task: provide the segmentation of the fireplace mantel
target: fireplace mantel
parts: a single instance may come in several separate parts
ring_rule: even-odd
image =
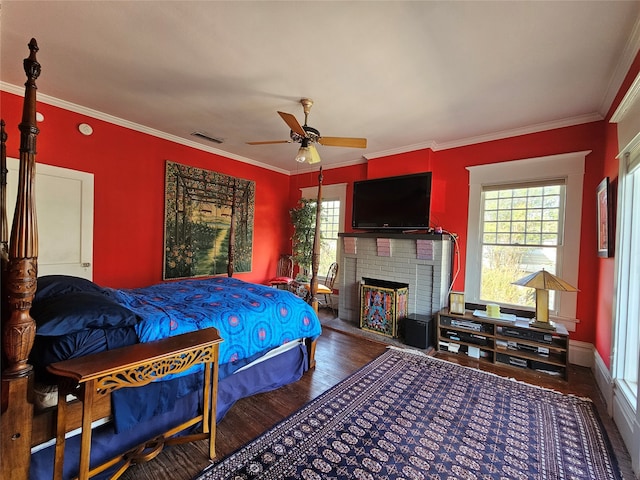
[[[340,233],[343,244],[340,262],[339,287],[339,318],[358,324],[360,312],[360,286],[364,277],[409,284],[409,313],[431,316],[446,305],[451,276],[451,262],[452,242],[449,236],[441,234],[376,232],[374,233]]]

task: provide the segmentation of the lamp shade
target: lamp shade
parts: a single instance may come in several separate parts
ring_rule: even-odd
[[[549,312],[548,308],[549,296],[548,291],[552,290],[570,292],[575,292],[579,290],[558,277],[542,269],[539,271],[526,276],[512,283],[512,284],[536,289],[536,319],[530,324],[536,328],[551,329],[555,330],[555,326],[549,320]]]
[[[526,276],[512,283],[513,284],[538,289],[572,292],[577,292],[577,289],[558,277],[544,270],[539,271]]]
[[[303,147],[300,147],[298,152],[295,158],[296,161],[300,163],[304,163],[308,161],[311,158],[310,151],[309,147],[301,146]]]

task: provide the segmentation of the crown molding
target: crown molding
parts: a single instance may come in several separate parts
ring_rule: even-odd
[[[481,143],[530,134],[561,128],[569,127],[591,122],[600,121],[604,118],[600,113],[592,113],[554,121],[541,123],[523,127],[496,132],[479,136],[469,137],[463,139],[437,144],[433,151],[444,150]]]
[[[523,135],[572,126],[603,120],[605,118],[599,113],[592,113],[558,120],[531,125],[514,129],[505,130],[482,135],[464,138],[447,142],[439,143],[435,141],[430,141],[399,148],[384,151],[369,153],[363,157],[367,160],[429,148],[433,151],[445,150],[513,137]]]
[[[372,152],[367,154],[363,156],[366,160],[368,160],[400,154],[419,150],[428,149],[435,150],[437,145],[435,141],[428,141],[393,149],[386,150],[377,152]]]
[[[116,125],[189,147],[248,164],[287,175],[291,175],[292,172],[279,168],[238,155],[233,154],[161,131],[117,117],[95,110],[49,96],[49,95],[38,93],[38,102],[44,103]],[[0,81],[0,89],[19,96],[24,95],[24,88],[20,87]]]
[[[640,49],[640,17],[637,17],[634,27],[617,64],[613,74],[610,80],[599,111],[606,116],[625,78],[629,71],[634,60]],[[617,113],[620,108],[619,105],[615,112]]]
[[[628,111],[635,103],[640,93],[640,72],[634,80],[632,84],[625,94],[623,98],[618,106],[612,115],[610,122],[613,123],[620,123],[626,115]]]

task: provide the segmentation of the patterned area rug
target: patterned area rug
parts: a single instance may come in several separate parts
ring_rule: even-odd
[[[549,479],[622,479],[610,445],[595,408],[590,401],[536,387],[412,352],[390,349],[356,373],[321,395],[275,427],[228,457],[204,470],[195,480],[248,479],[391,479]]]

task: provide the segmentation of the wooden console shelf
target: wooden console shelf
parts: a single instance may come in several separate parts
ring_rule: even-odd
[[[474,316],[472,311],[468,311],[463,315],[449,313],[448,309],[442,309],[437,316],[437,349],[441,351],[465,355],[495,364],[533,370],[568,380],[569,344],[569,333],[563,325],[557,323],[556,330],[547,330],[530,327],[527,319],[518,319],[514,321]]]
[[[59,378],[56,446],[55,450],[54,479],[62,479],[66,428],[67,394],[72,394],[81,400],[83,405],[79,479],[84,480],[124,461],[113,478],[118,478],[133,461],[146,461],[156,456],[165,444],[176,443],[208,438],[210,447],[210,459],[215,458],[215,442],[219,344],[222,340],[215,328],[208,328],[199,331],[188,333],[149,343],[142,343],[52,364],[47,368]],[[149,444],[140,447],[141,458],[136,458],[129,452],[90,471],[91,427],[93,403],[98,398],[121,388],[139,387],[172,374],[183,372],[197,364],[204,364],[204,410],[202,414],[172,429],[159,438],[153,440],[154,451],[148,452]],[[201,421],[203,432],[176,438],[168,438]]]

